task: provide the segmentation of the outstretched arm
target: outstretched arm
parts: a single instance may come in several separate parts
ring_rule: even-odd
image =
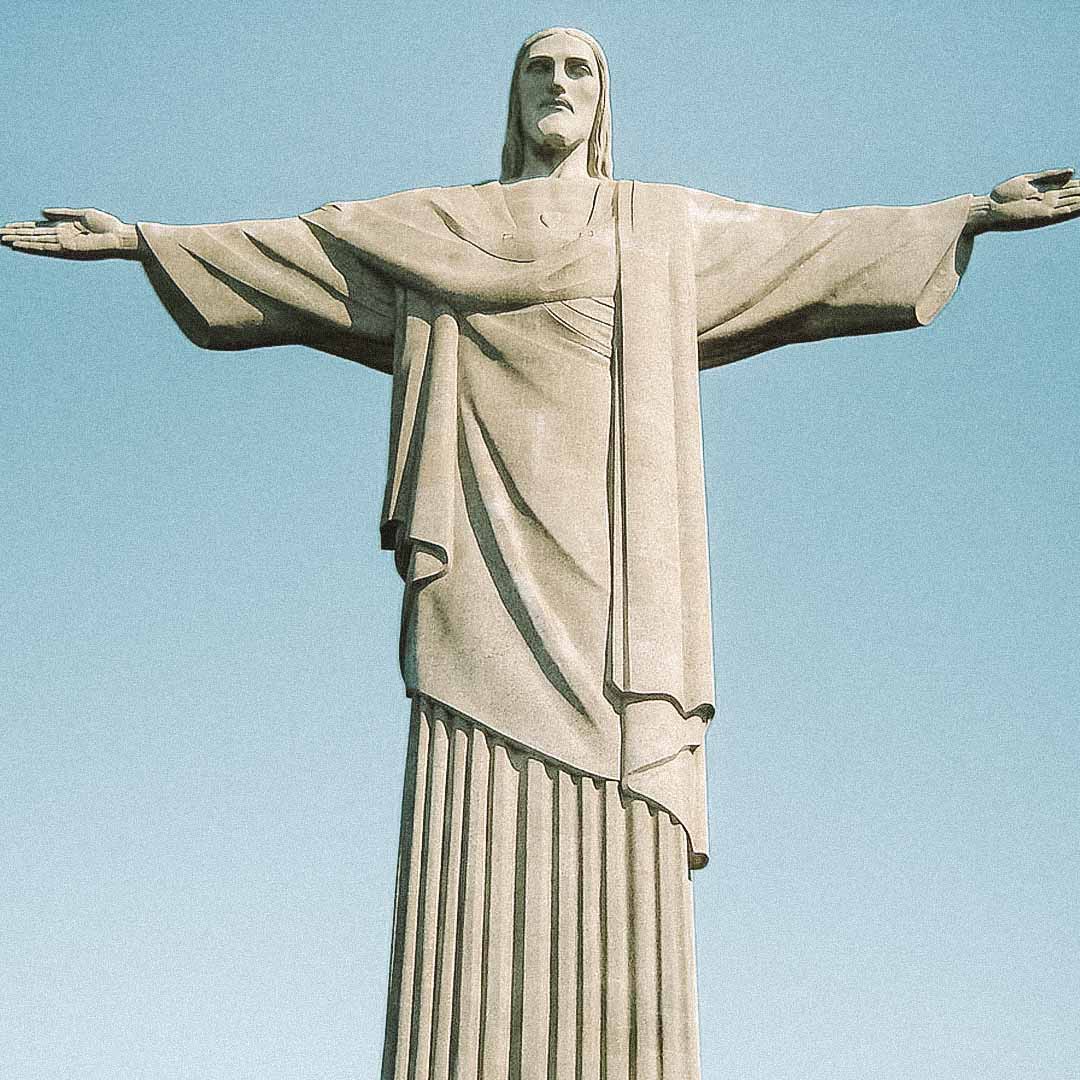
[[[1072,168],[1061,168],[1013,177],[997,185],[989,195],[975,197],[971,207],[965,232],[972,235],[993,231],[1020,231],[1052,225],[1080,216],[1080,180],[1074,179]]]
[[[952,295],[966,266],[975,237],[983,232],[1026,230],[1080,217],[1080,183],[1067,168],[1017,176],[1000,184],[987,196],[963,196],[922,207],[856,207],[809,214],[733,202],[700,193],[694,194],[691,215],[696,253],[700,359],[702,367],[711,367],[791,343],[912,328],[929,323]]]
[[[110,214],[94,209],[48,208],[43,222],[14,222],[0,229],[1,242],[19,252],[57,258],[87,260],[123,258],[141,261],[158,296],[183,332],[200,347],[229,350],[299,343],[386,371],[391,370],[395,322],[394,285],[361,261],[348,247],[317,236],[301,217],[200,226],[130,225]]]
[[[697,267],[697,304],[700,364],[705,369],[793,343],[911,328],[929,323],[954,292],[971,250],[973,238],[966,233],[973,197],[968,195],[924,206],[906,207],[860,206],[811,214],[734,202],[698,193],[692,215]]]

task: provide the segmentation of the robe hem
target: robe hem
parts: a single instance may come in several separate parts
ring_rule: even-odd
[[[642,794],[628,785],[625,778],[613,772],[603,772],[587,770],[528,745],[506,734],[502,730],[459,709],[454,706],[419,689],[406,687],[405,693],[407,698],[415,702],[420,700],[445,709],[525,755],[568,773],[586,778],[618,782],[620,792],[627,798],[641,801],[651,808],[665,813],[678,823],[686,838],[688,867],[691,871],[704,868],[708,861],[708,855],[694,850],[686,824],[672,809],[656,800]]]

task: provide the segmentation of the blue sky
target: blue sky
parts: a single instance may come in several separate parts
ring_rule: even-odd
[[[10,1080],[298,1080],[377,1075],[407,708],[396,671],[397,577],[376,543],[387,434],[388,381],[340,360],[293,348],[230,355],[199,352],[178,334],[134,264],[40,261],[0,251],[0,717],[0,1044]],[[928,330],[789,348],[703,378],[719,715],[710,736],[712,863],[696,880],[704,1076],[716,1080],[1065,1080],[1080,1068],[1079,631],[1080,225],[980,240],[960,293]],[[524,4],[190,3],[1,2],[10,42],[0,76],[4,221],[56,204],[100,206],[128,220],[190,222],[290,215],[325,202],[495,175],[511,60],[520,39],[545,24],[580,25],[602,41],[612,64],[615,172],[803,210],[862,203],[911,204],[982,190],[1015,173],[1080,161],[1075,5],[821,3],[740,5]]]

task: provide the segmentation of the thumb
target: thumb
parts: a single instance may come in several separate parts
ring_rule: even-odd
[[[1068,167],[1047,170],[1034,174],[1030,177],[1030,181],[1037,189],[1044,190],[1062,187],[1072,178],[1074,170]]]
[[[52,208],[45,208],[42,212],[44,217],[50,220],[78,220],[82,218],[89,212],[89,208],[79,209],[75,209],[63,207],[56,207]]]

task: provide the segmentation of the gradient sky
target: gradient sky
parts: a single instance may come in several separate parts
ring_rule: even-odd
[[[300,347],[231,354],[200,353],[168,320],[136,265],[49,262],[3,251],[0,258],[0,1074],[7,1080],[340,1080],[378,1075],[406,714],[396,664],[398,580],[376,540],[387,438],[388,379]],[[704,1080],[1064,1080],[1080,1076],[1080,670],[1080,448],[1080,226],[980,239],[960,293],[928,330],[781,349],[703,378],[719,712],[710,737],[712,864],[696,877]],[[545,24],[581,25],[604,43],[611,63],[616,172],[804,210],[861,203],[912,204],[988,188],[1014,173],[1080,162],[1078,5],[841,2],[722,5],[414,3],[0,0],[6,39],[0,74],[0,219],[29,218],[45,205],[96,205],[129,220],[194,222],[291,215],[322,203],[496,175],[511,60],[521,39]]]

